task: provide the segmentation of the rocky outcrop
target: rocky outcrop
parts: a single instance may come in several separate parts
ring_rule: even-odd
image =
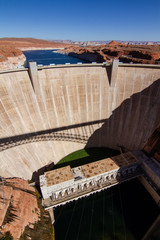
[[[23,66],[26,60],[26,58],[25,56],[20,49],[18,49],[12,46],[0,45],[0,70],[11,69],[17,68],[19,66]]]
[[[109,62],[109,63],[113,61],[113,59],[118,59],[122,62],[124,63],[128,63],[132,62],[133,63],[154,64],[160,64],[160,45],[154,45],[150,46],[144,45],[131,45],[119,43],[115,41],[113,41],[110,43],[105,45],[85,47],[70,46],[70,47],[64,49],[64,52],[69,55],[75,57],[92,62],[93,61],[100,63],[105,61]]]
[[[14,57],[22,55],[22,51],[11,45],[2,45],[0,41],[0,62],[6,61],[5,60],[9,57]]]
[[[21,55],[14,57],[8,57],[5,61],[1,62],[0,63],[0,70],[14,69],[20,67],[20,66],[24,66],[24,65],[26,61],[26,56],[25,58],[24,54],[21,54]]]
[[[27,50],[33,50],[52,49],[62,49],[65,47],[71,46],[71,44],[61,43],[48,41],[39,39],[25,38],[1,38],[0,41],[0,70],[4,70],[18,68],[16,67],[22,66],[25,64],[26,58],[22,52],[22,51]]]
[[[84,52],[80,54],[75,52],[74,54],[74,52],[68,53],[68,55],[74,57],[90,62],[102,62],[104,61],[103,56],[87,51],[85,52]]]
[[[26,226],[28,226],[33,229],[34,228],[34,224],[38,222],[40,215],[40,211],[38,207],[37,200],[35,195],[35,191],[33,187],[29,186],[28,182],[22,179],[17,178],[14,178],[10,179],[4,179],[4,189],[5,197],[4,201],[3,198],[2,183],[0,186],[0,227],[1,225],[0,234],[4,236],[6,232],[10,232],[10,233],[14,240],[15,240],[19,239],[24,230]]]

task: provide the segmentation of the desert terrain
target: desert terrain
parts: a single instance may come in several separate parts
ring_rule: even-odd
[[[32,50],[51,49],[64,48],[72,45],[69,44],[53,42],[45,40],[28,38],[0,38],[0,69],[13,69],[23,65],[24,64],[26,59],[22,51],[27,50]]]
[[[24,65],[26,59],[22,51],[27,50],[55,49],[58,49],[58,52],[82,59],[91,62],[95,62],[99,63],[106,62],[111,63],[115,59],[119,59],[120,62],[127,63],[150,64],[160,64],[160,45],[133,45],[121,43],[114,41],[112,41],[108,44],[96,46],[91,46],[81,47],[73,44],[69,44],[61,42],[55,42],[40,39],[26,38],[0,38],[0,69],[13,69],[18,67]]]
[[[132,45],[120,43],[115,41],[112,41],[108,44],[96,46],[79,47],[77,46],[70,46],[59,52],[65,53],[72,56],[90,61],[94,61],[98,63],[107,62],[111,63],[114,59],[119,59],[120,62],[127,63],[132,63],[153,64],[160,64],[160,45]]]

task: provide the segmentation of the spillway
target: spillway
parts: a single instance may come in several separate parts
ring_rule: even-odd
[[[155,130],[160,122],[160,65],[114,64],[89,64],[71,65],[48,66],[28,69],[20,69],[0,72],[0,156],[1,162],[0,175],[4,177],[21,177],[27,179],[31,179],[34,172],[53,162],[56,163],[65,156],[74,151],[87,147],[104,147],[116,149],[121,145],[130,151],[142,149],[151,133]]]

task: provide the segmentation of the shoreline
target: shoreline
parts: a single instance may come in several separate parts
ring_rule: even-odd
[[[55,48],[49,47],[45,48],[44,46],[44,48],[32,47],[28,47],[24,48],[18,48],[22,51],[28,51],[41,50],[52,50],[63,49],[65,48]]]
[[[21,66],[25,66],[26,62],[26,58],[24,54],[22,53],[21,55],[12,57],[6,57],[8,58],[4,61],[0,62],[0,70],[15,69],[16,69]]]
[[[34,47],[27,47],[25,48],[16,48],[19,49],[22,51],[22,54],[18,56],[11,57],[7,57],[7,59],[3,61],[0,62],[0,70],[15,69],[19,67],[24,66],[25,68],[26,62],[26,58],[23,52],[27,51],[42,50],[53,50],[54,53],[54,50],[61,50],[65,48],[54,48],[48,47],[44,48]]]

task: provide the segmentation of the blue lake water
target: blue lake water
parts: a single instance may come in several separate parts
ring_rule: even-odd
[[[36,61],[38,65],[39,64],[45,65],[54,64],[64,64],[68,63],[73,64],[77,64],[79,62],[85,63],[88,61],[81,60],[77,58],[62,54],[55,52],[55,50],[34,50],[32,51],[23,51],[24,55],[25,55],[27,60],[26,65],[27,68],[28,66],[28,62],[31,61]]]

